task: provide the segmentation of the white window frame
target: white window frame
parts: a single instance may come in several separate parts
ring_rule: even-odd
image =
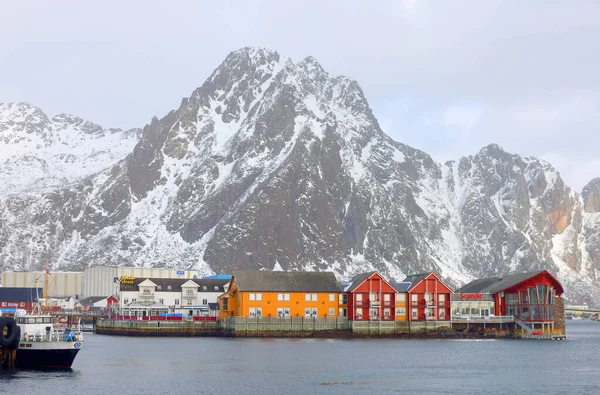
[[[362,319],[362,315],[363,309],[361,308],[356,308],[356,313],[355,311],[356,318],[361,319]]]
[[[389,308],[384,308],[384,318],[391,318],[391,309]]]
[[[384,302],[390,302],[391,300],[391,294],[387,293],[386,293],[382,296],[384,296]]]
[[[164,306],[164,299],[160,298],[162,299],[159,299],[159,304],[163,304]]]
[[[329,296],[329,301],[331,302],[335,302],[335,295],[334,293],[330,293]]]
[[[260,307],[250,307],[249,310],[249,317],[262,317],[262,308]]]
[[[289,301],[290,299],[290,294],[288,293],[279,293],[277,296],[277,300],[280,301]]]
[[[335,316],[335,308],[329,308],[328,311],[328,315],[331,316]]]
[[[180,300],[179,299],[175,299],[175,305],[179,305],[180,304]]]
[[[397,295],[397,299],[395,300],[402,302],[406,302],[406,293],[398,293]]]
[[[290,317],[290,308],[288,307],[279,307],[281,308],[277,308],[277,316],[280,317]]]
[[[203,305],[207,305],[208,304],[208,300],[206,299],[202,299],[202,303]]]
[[[305,317],[318,317],[318,309],[316,308],[309,307],[305,308]]]
[[[417,318],[418,320],[418,310],[417,308],[413,308],[412,310],[411,308],[411,317],[413,318]]]
[[[404,307],[399,307],[401,308],[396,308],[396,315],[399,316],[406,316],[406,308]]]
[[[261,301],[262,299],[262,294],[260,293],[250,293],[249,296],[249,300],[252,301]]]

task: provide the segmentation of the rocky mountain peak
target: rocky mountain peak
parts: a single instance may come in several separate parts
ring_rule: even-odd
[[[0,103],[0,138],[6,139],[23,137],[23,134],[41,134],[50,122],[45,113],[37,107],[25,102],[17,102],[15,103]]]
[[[99,136],[103,134],[104,130],[101,126],[71,114],[62,113],[57,115],[52,118],[52,120],[56,125],[56,130],[63,130],[69,127],[71,127],[82,132],[86,134]]]
[[[582,196],[584,204],[584,208],[586,212],[591,213],[596,213],[600,212],[600,176],[592,180],[583,188],[582,192]]]

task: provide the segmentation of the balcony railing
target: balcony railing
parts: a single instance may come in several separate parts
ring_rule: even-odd
[[[183,297],[184,299],[195,298],[196,298],[196,295],[194,294],[184,294]]]

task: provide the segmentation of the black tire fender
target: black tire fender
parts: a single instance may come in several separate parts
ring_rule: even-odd
[[[0,346],[7,347],[11,347],[15,342],[15,341],[19,339],[20,329],[16,323],[14,319],[6,317],[0,317]],[[5,336],[4,334],[5,327],[7,329],[7,333]]]

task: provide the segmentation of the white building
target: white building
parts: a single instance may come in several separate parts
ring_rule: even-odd
[[[125,276],[128,278],[153,278],[176,279],[190,279],[200,277],[199,272],[192,270],[180,270],[172,269],[150,268],[120,267],[104,266],[94,266],[84,270],[83,275],[83,288],[82,292],[84,297],[97,296],[119,295],[120,289],[119,285],[120,279]]]
[[[62,297],[82,295],[83,279],[83,272],[51,272],[48,276],[48,297]],[[46,274],[44,271],[23,272],[10,272],[2,272],[2,287],[33,288],[45,288]]]
[[[142,306],[150,306],[158,311],[164,305],[164,310],[170,313],[181,313],[184,317],[207,316],[216,316],[218,312],[218,296],[224,293],[229,281],[220,279],[195,279],[127,278],[120,285],[120,293],[119,298],[123,315],[138,315],[143,316],[149,313]]]

